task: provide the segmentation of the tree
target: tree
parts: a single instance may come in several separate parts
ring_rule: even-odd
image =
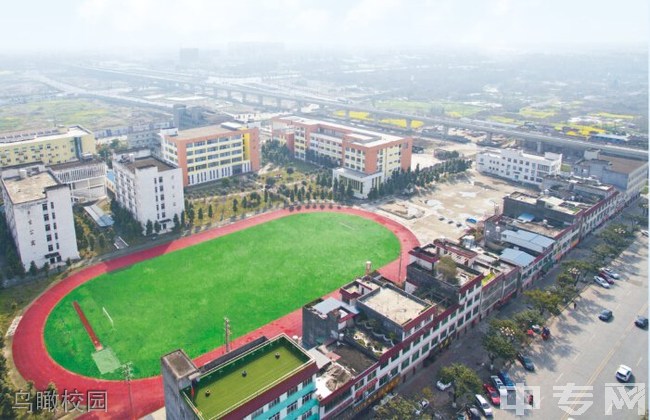
[[[546,320],[540,313],[538,310],[533,310],[529,309],[518,313],[513,316],[512,320],[516,323],[519,330],[524,331],[528,330],[532,325],[542,325]]]
[[[161,225],[157,220],[154,224],[154,230],[157,235],[161,230],[162,226]]]
[[[457,284],[458,280],[456,279],[457,271],[457,266],[455,261],[451,257],[447,256],[442,256],[436,265],[436,268],[445,281],[450,282]]]
[[[553,314],[559,314],[559,307],[562,301],[560,295],[549,290],[534,289],[525,291],[523,295],[527,296],[533,306],[539,311],[543,316],[546,310]]]
[[[495,359],[501,359],[505,361],[510,361],[514,359],[517,353],[519,347],[525,336],[522,329],[514,320],[504,319],[493,319],[490,323],[489,330],[483,340],[483,346],[490,358],[492,371]]]
[[[242,199],[241,204],[244,209],[248,208],[248,206],[249,204],[247,199],[245,195]]]
[[[186,211],[182,211],[180,217],[180,224],[181,226],[185,226],[186,222],[185,224],[186,215]]]
[[[198,213],[198,218],[199,222],[202,222],[203,218],[203,209],[201,208],[199,208]]]
[[[180,226],[180,222],[179,219],[178,214],[174,214],[173,220],[174,226],[173,230],[178,230]]]
[[[264,190],[263,199],[264,203],[267,203],[268,201],[269,195],[267,190],[266,189]]]
[[[153,222],[149,219],[146,224],[145,230],[146,232],[146,236],[148,236],[152,234],[153,232]]]
[[[212,205],[211,203],[208,207],[207,214],[209,219],[212,219],[213,217],[213,210]]]
[[[455,363],[441,368],[439,374],[439,379],[445,383],[452,383],[453,390],[453,402],[455,407],[458,399],[471,395],[479,393],[482,385],[482,381],[476,372],[465,365],[460,363]]]
[[[348,199],[352,199],[354,196],[354,194],[351,183],[349,182],[348,181],[346,192],[346,196]]]
[[[232,203],[232,208],[234,213],[237,214],[238,202],[239,201],[235,198]]]
[[[98,244],[101,249],[105,248],[106,244],[106,239],[104,235],[102,234],[101,233],[98,237]]]
[[[193,224],[195,217],[195,212],[193,206],[192,206],[187,213],[187,217],[190,225],[194,225]]]
[[[28,272],[30,276],[34,276],[38,273],[38,269],[34,261],[31,261],[30,266]]]
[[[399,420],[413,418],[415,415],[416,408],[419,403],[417,400],[408,399],[401,395],[400,395],[393,398],[386,403],[382,405],[377,409],[375,417],[380,419]],[[427,415],[423,416],[419,416],[419,418],[430,419],[431,417]]]

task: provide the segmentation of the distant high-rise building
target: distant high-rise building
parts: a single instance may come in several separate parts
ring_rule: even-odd
[[[199,59],[199,49],[197,48],[181,48],[179,51],[179,59],[181,63],[190,63],[197,62]]]

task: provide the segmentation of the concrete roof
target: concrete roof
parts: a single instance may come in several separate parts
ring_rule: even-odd
[[[228,128],[223,127],[220,125],[211,125],[209,126],[201,127],[184,130],[179,130],[177,135],[165,136],[167,138],[179,140],[192,140],[198,138],[212,136],[219,136],[223,134],[228,134],[237,133],[239,131]]]
[[[388,287],[381,287],[378,292],[373,293],[366,297],[360,299],[365,305],[399,325],[403,325],[416,317],[425,310],[427,306]]]
[[[12,203],[16,204],[28,202],[42,199],[46,197],[45,190],[48,187],[56,186],[61,184],[48,172],[40,172],[24,178],[16,177],[3,179],[2,181]]]
[[[80,137],[93,133],[80,126],[72,126],[67,128],[47,129],[36,131],[29,131],[13,133],[0,134],[0,144],[4,143],[25,142],[37,142],[49,140],[53,140],[63,138]]]
[[[346,131],[349,138],[362,145],[370,147],[404,139],[405,137],[398,136],[371,130],[364,129],[350,125],[345,125],[332,122],[312,119],[297,116],[281,117],[280,120],[286,120],[308,125],[319,125],[325,127],[329,127]]]
[[[167,163],[155,158],[151,157],[147,157],[145,158],[137,158],[132,162],[127,162],[121,163],[130,171],[134,173],[136,169],[142,169],[150,167],[156,167],[159,172],[163,172],[169,170],[176,169]]]

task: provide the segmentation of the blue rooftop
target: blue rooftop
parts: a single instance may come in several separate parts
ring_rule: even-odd
[[[313,309],[323,314],[329,313],[337,309],[342,308],[349,312],[356,314],[359,313],[357,309],[335,298],[329,297],[323,301],[313,306]]]
[[[534,220],[534,216],[532,214],[528,213],[522,213],[517,219],[523,222],[531,222]]]
[[[501,259],[509,263],[511,263],[520,267],[526,267],[532,263],[535,259],[535,257],[523,251],[508,248],[503,251],[500,256]]]

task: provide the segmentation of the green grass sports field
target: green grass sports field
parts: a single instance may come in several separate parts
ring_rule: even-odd
[[[293,215],[262,224],[102,275],[80,286],[65,297],[52,311],[45,325],[45,342],[49,353],[55,361],[68,370],[88,376],[106,379],[123,379],[119,370],[101,375],[93,358],[94,348],[72,305],[73,300],[78,302],[103,345],[110,348],[120,363],[133,362],[134,377],[139,378],[160,374],[160,356],[178,348],[183,348],[190,357],[195,357],[224,344],[223,317],[230,318],[233,338],[246,334],[349,282],[364,272],[366,260],[372,261],[374,267],[381,267],[399,256],[399,241],[390,230],[379,224],[357,216],[333,213],[310,213]],[[113,321],[112,327],[104,307]]]

